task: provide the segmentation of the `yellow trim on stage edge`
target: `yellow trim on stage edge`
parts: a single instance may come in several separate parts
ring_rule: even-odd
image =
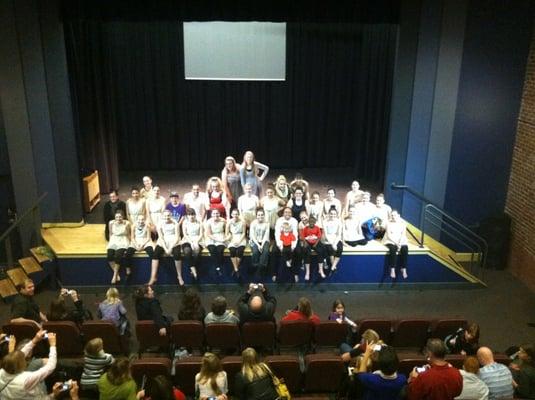
[[[85,220],[83,219],[79,222],[44,222],[42,223],[42,227],[43,229],[54,228],[77,228],[81,227],[85,225]]]

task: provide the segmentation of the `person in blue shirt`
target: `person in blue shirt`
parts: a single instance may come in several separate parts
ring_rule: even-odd
[[[178,192],[171,192],[170,197],[170,202],[166,205],[166,209],[170,211],[172,219],[176,222],[180,224],[185,216],[186,212],[186,206],[180,202],[180,198]]]

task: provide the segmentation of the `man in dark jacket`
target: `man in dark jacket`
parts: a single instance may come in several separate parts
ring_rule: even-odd
[[[246,322],[269,321],[274,321],[274,314],[276,306],[276,299],[268,293],[267,288],[262,284],[255,284],[251,283],[246,293],[239,298],[237,306],[241,324]]]
[[[115,215],[117,211],[121,211],[126,219],[126,203],[119,199],[118,192],[117,190],[112,190],[109,194],[109,201],[104,204],[103,212],[103,216],[105,225],[105,236],[106,240],[109,240],[109,222],[115,219]]]
[[[22,285],[18,286],[19,293],[15,298],[12,304],[11,311],[11,323],[32,321],[40,324],[47,321],[45,314],[41,312],[39,307],[34,300],[35,288],[34,282],[30,279],[26,279]]]

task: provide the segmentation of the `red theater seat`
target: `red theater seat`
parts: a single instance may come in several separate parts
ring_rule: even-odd
[[[140,357],[143,352],[149,349],[154,348],[158,348],[159,351],[167,351],[169,344],[169,331],[166,336],[160,336],[158,328],[152,320],[149,321],[137,321],[135,325],[136,337],[137,337],[139,349],[138,350]]]
[[[345,342],[348,332],[350,328],[347,324],[341,324],[335,321],[323,321],[316,325],[314,329],[314,340],[316,351],[321,348],[338,348],[341,343]]]
[[[202,357],[193,356],[184,358],[175,362],[175,375],[174,380],[177,387],[181,390],[188,396],[195,396],[195,375],[200,372],[202,361]]]
[[[214,323],[206,326],[205,332],[206,344],[212,349],[216,348],[224,350],[233,349],[240,349],[240,336],[239,327],[235,324],[224,324]]]
[[[297,393],[301,391],[302,383],[302,374],[300,368],[299,360],[297,356],[289,355],[273,355],[265,358],[265,361],[269,366],[275,375],[279,378],[283,378],[291,394]]]
[[[467,319],[451,318],[447,319],[440,319],[431,324],[430,334],[430,338],[434,338],[445,339],[445,337],[455,332],[460,328],[465,328],[467,325]]]
[[[229,391],[229,394],[234,395],[234,389],[235,377],[237,373],[241,370],[242,362],[242,356],[227,356],[222,359],[222,364],[223,368],[227,374],[227,379]]]
[[[413,369],[415,367],[420,367],[427,364],[428,363],[425,357],[421,356],[422,357],[407,358],[401,359],[399,364],[398,371],[400,373],[405,374],[407,378]]]
[[[111,321],[87,321],[82,324],[81,330],[85,343],[95,338],[101,338],[103,341],[105,351],[113,354],[128,354],[127,338],[121,337],[118,329]]]
[[[279,345],[286,348],[290,347],[295,348],[297,347],[302,348],[309,348],[312,338],[314,330],[314,324],[309,321],[281,321],[279,325],[278,338]]]
[[[417,351],[421,351],[426,344],[429,332],[430,320],[426,319],[404,319],[406,320],[401,320],[396,324],[390,344],[396,348],[409,349]]]
[[[359,335],[362,335],[367,329],[371,329],[377,332],[384,343],[390,344],[392,325],[391,320],[387,319],[365,319],[359,322]]]
[[[341,385],[342,381],[347,374],[347,372],[344,364],[340,357],[335,355],[321,354],[312,354],[305,356],[306,369],[304,383],[304,391],[310,393],[337,393]]]
[[[172,323],[169,330],[172,342],[177,347],[184,347],[190,349],[197,349],[202,352],[204,345],[204,326],[201,321],[191,320],[186,321],[177,321]]]
[[[19,342],[25,339],[32,339],[38,331],[39,327],[35,323],[31,322],[17,322],[15,323],[10,323],[3,325],[2,330],[5,334],[10,335],[14,335],[18,342]]]
[[[56,334],[58,345],[57,347],[58,357],[83,357],[83,346],[81,334],[79,328],[74,322],[68,321],[54,321],[52,322],[47,322],[43,324],[43,329]]]
[[[143,375],[146,375],[148,377],[154,377],[159,375],[170,376],[171,367],[172,363],[170,359],[166,358],[145,358],[141,359],[137,359],[132,361],[131,366],[131,374],[135,381],[139,384],[142,382]]]
[[[276,327],[274,322],[268,321],[261,322],[250,322],[244,323],[241,329],[242,349],[249,347],[261,347],[270,349],[274,349]]]

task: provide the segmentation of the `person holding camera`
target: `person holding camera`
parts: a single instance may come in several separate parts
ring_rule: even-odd
[[[73,380],[71,380],[64,382],[56,382],[53,386],[51,395],[48,397],[54,399],[59,398],[63,399],[78,400],[80,399],[79,394],[79,387],[77,381]]]
[[[4,358],[2,362],[2,368],[0,371],[0,397],[2,400],[21,399],[30,397],[36,400],[44,399],[48,399],[47,389],[44,380],[53,372],[56,367],[57,361],[56,336],[54,333],[48,333],[43,330],[39,330],[31,341],[30,341],[20,350],[15,350],[8,353]],[[27,363],[27,356],[39,342],[47,337],[50,347],[49,354],[45,364],[36,371],[26,371]]]
[[[51,302],[49,312],[46,317],[50,321],[71,321],[77,324],[82,324],[84,320],[91,319],[83,306],[83,302],[78,295],[77,291],[64,288],[62,288],[58,297]],[[74,304],[74,308],[70,307],[67,307],[66,300],[69,296]]]
[[[276,306],[276,299],[268,293],[267,287],[260,283],[256,284],[250,282],[247,292],[240,297],[237,305],[241,325],[246,322],[270,321],[274,321],[274,314]]]

